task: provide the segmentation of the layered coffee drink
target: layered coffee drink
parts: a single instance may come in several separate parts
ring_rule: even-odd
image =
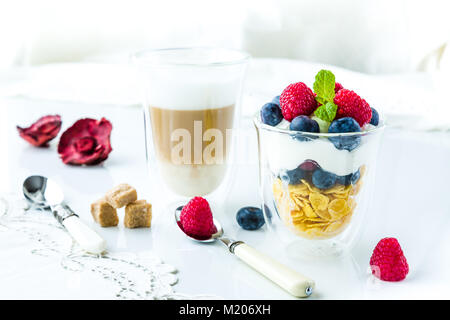
[[[134,55],[134,59],[143,85],[147,151],[147,159],[152,178],[160,187],[159,181],[153,178],[157,178],[176,195],[187,197],[208,195],[220,187],[227,178],[231,167],[232,130],[239,109],[245,71],[249,58],[248,54],[239,51],[219,48],[197,47],[199,48],[179,48],[159,49],[141,52]],[[165,197],[167,189],[161,188],[161,197]]]
[[[164,180],[168,187],[178,194],[185,196],[205,195],[215,190],[221,183],[226,172],[228,155],[231,141],[231,130],[233,126],[234,110],[234,105],[227,105],[222,107],[190,109],[163,108],[156,106],[149,106],[149,111],[152,124],[152,134],[156,155],[158,159],[160,171]]]

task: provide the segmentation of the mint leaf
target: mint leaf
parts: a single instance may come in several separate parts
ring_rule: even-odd
[[[325,105],[326,102],[333,102],[335,94],[334,90],[335,86],[335,76],[331,71],[327,70],[320,70],[315,77],[315,81],[313,85],[313,91],[317,94],[316,99],[321,104]]]
[[[336,115],[337,109],[337,105],[336,105],[332,102],[327,102],[326,104],[322,105],[318,108],[316,110],[314,114],[319,118],[323,120],[328,122],[332,122],[334,119]]]
[[[337,107],[334,103],[335,91],[334,92],[335,84],[335,76],[331,71],[327,70],[320,70],[315,77],[315,81],[313,85],[314,92],[316,93],[316,101],[322,105],[315,111],[315,115],[319,118],[325,121],[329,122],[333,121],[336,115]]]
[[[327,100],[322,97],[318,96],[316,96],[315,99],[317,102],[323,105],[326,104]]]

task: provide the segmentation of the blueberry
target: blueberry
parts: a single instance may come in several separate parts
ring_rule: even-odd
[[[239,209],[236,216],[236,219],[238,223],[243,229],[248,230],[256,230],[260,228],[264,225],[265,222],[262,210],[260,208],[252,207],[244,207],[240,209]]]
[[[262,122],[271,126],[275,126],[279,124],[282,120],[283,118],[280,106],[274,103],[267,103],[262,107],[261,112],[261,118]]]
[[[317,121],[311,119],[307,116],[303,115],[300,115],[293,119],[290,124],[290,130],[295,131],[309,132],[314,133],[318,133],[320,132],[320,128],[317,122]],[[301,141],[305,141],[310,140],[316,138],[316,137],[309,136],[301,134],[297,134],[293,137],[297,140]]]
[[[351,180],[353,175],[352,173],[347,175],[341,176],[337,176],[336,181],[338,183],[342,185],[347,186],[351,184]]]
[[[312,173],[312,181],[315,186],[320,189],[326,189],[330,188],[334,186],[336,182],[336,178],[337,178],[335,174],[328,172],[319,168]]]
[[[359,180],[360,176],[360,171],[359,169],[354,173],[352,174],[351,179],[351,183],[353,184],[357,184],[355,183]]]
[[[296,168],[292,170],[288,170],[280,177],[284,180],[287,180],[290,185],[295,185],[300,183],[302,179],[305,179],[306,177],[306,172],[299,167]]]
[[[279,95],[277,96],[272,99],[272,103],[277,104],[279,107],[280,105],[280,97]]]
[[[353,118],[349,117],[345,117],[340,119],[339,119],[332,122],[329,127],[328,130],[329,133],[342,133],[357,132],[361,132],[361,129],[359,125]],[[358,147],[361,141],[361,137],[358,135],[353,135],[351,136],[346,136],[330,137],[329,140],[333,143],[336,148],[340,150],[344,149],[350,151]]]
[[[343,176],[337,176],[336,182],[343,185],[347,186],[351,184],[354,184],[359,180],[360,176],[360,172],[359,168],[356,172]]]
[[[370,125],[371,124],[375,126],[377,126],[379,123],[379,115],[377,111],[375,110],[377,109],[371,108],[372,112],[372,117],[370,121]]]

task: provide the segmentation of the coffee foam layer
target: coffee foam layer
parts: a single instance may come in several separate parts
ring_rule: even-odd
[[[197,110],[221,108],[225,106],[235,105],[240,83],[236,77],[221,78],[215,77],[206,79],[200,75],[193,74],[190,78],[183,77],[181,78],[170,77],[170,79],[163,77],[154,77],[148,81],[147,98],[147,104],[156,107],[163,109],[180,110]]]

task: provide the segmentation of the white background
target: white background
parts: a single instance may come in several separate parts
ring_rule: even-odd
[[[120,51],[132,51],[144,48],[205,45],[239,48],[249,51],[254,57],[280,57],[326,63],[368,73],[386,73],[422,70],[449,69],[447,44],[450,38],[449,4],[444,0],[430,0],[425,2],[417,0],[318,0],[314,1],[276,0],[192,0],[188,1],[176,0],[120,0],[116,1],[100,0],[91,1],[49,0],[35,1],[19,0],[15,1],[3,1],[0,6],[0,66],[24,63],[38,64],[65,61],[79,61],[91,56]]]

